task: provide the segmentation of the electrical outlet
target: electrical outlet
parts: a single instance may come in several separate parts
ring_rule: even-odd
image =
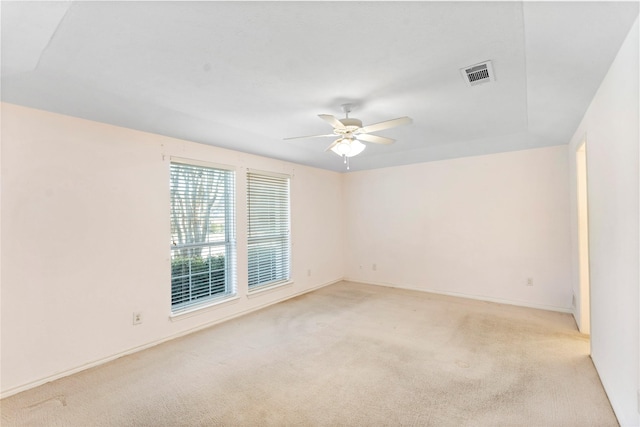
[[[141,312],[134,312],[133,315],[133,325],[137,325],[141,324],[143,320]]]
[[[527,280],[526,285],[529,286],[533,286],[533,278],[529,277],[531,278],[527,278]]]
[[[373,263],[372,268],[373,271],[377,271],[377,264],[375,263]]]

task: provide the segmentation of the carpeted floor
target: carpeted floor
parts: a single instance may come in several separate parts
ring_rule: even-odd
[[[616,420],[588,354],[588,338],[577,331],[571,315],[382,287],[342,282],[191,335],[1,400],[2,426],[343,426],[618,426]]]

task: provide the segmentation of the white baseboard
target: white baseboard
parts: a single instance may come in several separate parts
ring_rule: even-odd
[[[311,287],[311,288],[288,295],[281,299],[273,301],[245,310],[233,314],[198,326],[136,347],[87,363],[77,367],[54,374],[7,390],[0,393],[0,399],[8,397],[39,386],[55,380],[69,376],[94,367],[99,366],[122,357],[147,349],[172,340],[207,328],[259,310],[267,307],[287,300],[342,281],[342,278]]]
[[[403,289],[449,296],[450,296],[477,300],[525,307],[558,312],[574,314],[573,308],[567,307],[560,307],[548,305],[533,303],[525,301],[513,300],[484,296],[438,290],[432,289],[419,288],[414,286],[382,282],[364,281],[356,279],[345,278],[344,280],[356,283],[366,284]]]
[[[55,380],[69,376],[77,373],[109,362],[117,359],[155,346],[172,340],[233,319],[267,307],[342,281],[347,281],[364,284],[389,287],[437,294],[511,305],[512,305],[573,314],[572,308],[550,306],[540,304],[474,295],[443,291],[390,283],[366,281],[347,278],[342,278],[317,285],[305,290],[288,295],[284,298],[273,301],[209,322],[204,323],[193,328],[114,354],[82,365],[68,370],[51,375],[5,391],[0,394],[0,399],[5,398]]]

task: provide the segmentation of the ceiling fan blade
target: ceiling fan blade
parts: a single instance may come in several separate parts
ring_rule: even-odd
[[[299,139],[310,138],[327,137],[331,136],[332,137],[336,137],[336,135],[334,134],[326,134],[324,135],[313,135],[305,136],[293,137],[283,138],[283,140],[288,140]]]
[[[402,117],[382,122],[366,126],[360,129],[359,128],[359,133],[368,133],[375,132],[386,129],[406,124],[412,123],[412,119],[408,117]]]
[[[368,142],[380,144],[390,144],[395,142],[395,140],[390,138],[383,137],[375,135],[367,134],[358,134],[357,136],[356,134],[356,139]]]
[[[338,119],[331,115],[321,114],[318,116],[323,120],[327,122],[333,127],[337,129],[344,129],[345,127]]]
[[[325,151],[329,151],[337,145],[340,141],[340,139],[338,139],[334,141]]]

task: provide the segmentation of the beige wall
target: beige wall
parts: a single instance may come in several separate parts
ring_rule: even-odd
[[[347,278],[354,280],[558,310],[569,311],[571,306],[568,169],[566,147],[560,146],[394,167],[347,174],[345,181]],[[527,278],[533,278],[533,286],[527,286]]]
[[[82,368],[292,296],[343,278],[343,223],[338,213],[342,208],[342,175],[336,173],[31,109],[2,103],[2,154],[1,389],[4,396]],[[169,215],[169,156],[197,159],[235,167],[237,179],[238,299],[176,320],[170,320]],[[246,211],[245,172],[248,168],[291,174],[292,258],[293,285],[247,299],[246,268]],[[133,311],[143,312],[143,325],[132,326]]]
[[[570,156],[575,156],[575,152],[582,139],[586,140],[587,164],[590,269],[591,335],[592,358],[620,423],[625,426],[640,426],[639,406],[640,392],[640,357],[639,344],[640,326],[639,287],[640,252],[639,247],[640,220],[639,199],[639,94],[638,19],[635,23],[573,137],[568,149]],[[578,254],[575,162],[571,162],[572,253]],[[574,289],[579,292],[577,255],[572,262]]]

